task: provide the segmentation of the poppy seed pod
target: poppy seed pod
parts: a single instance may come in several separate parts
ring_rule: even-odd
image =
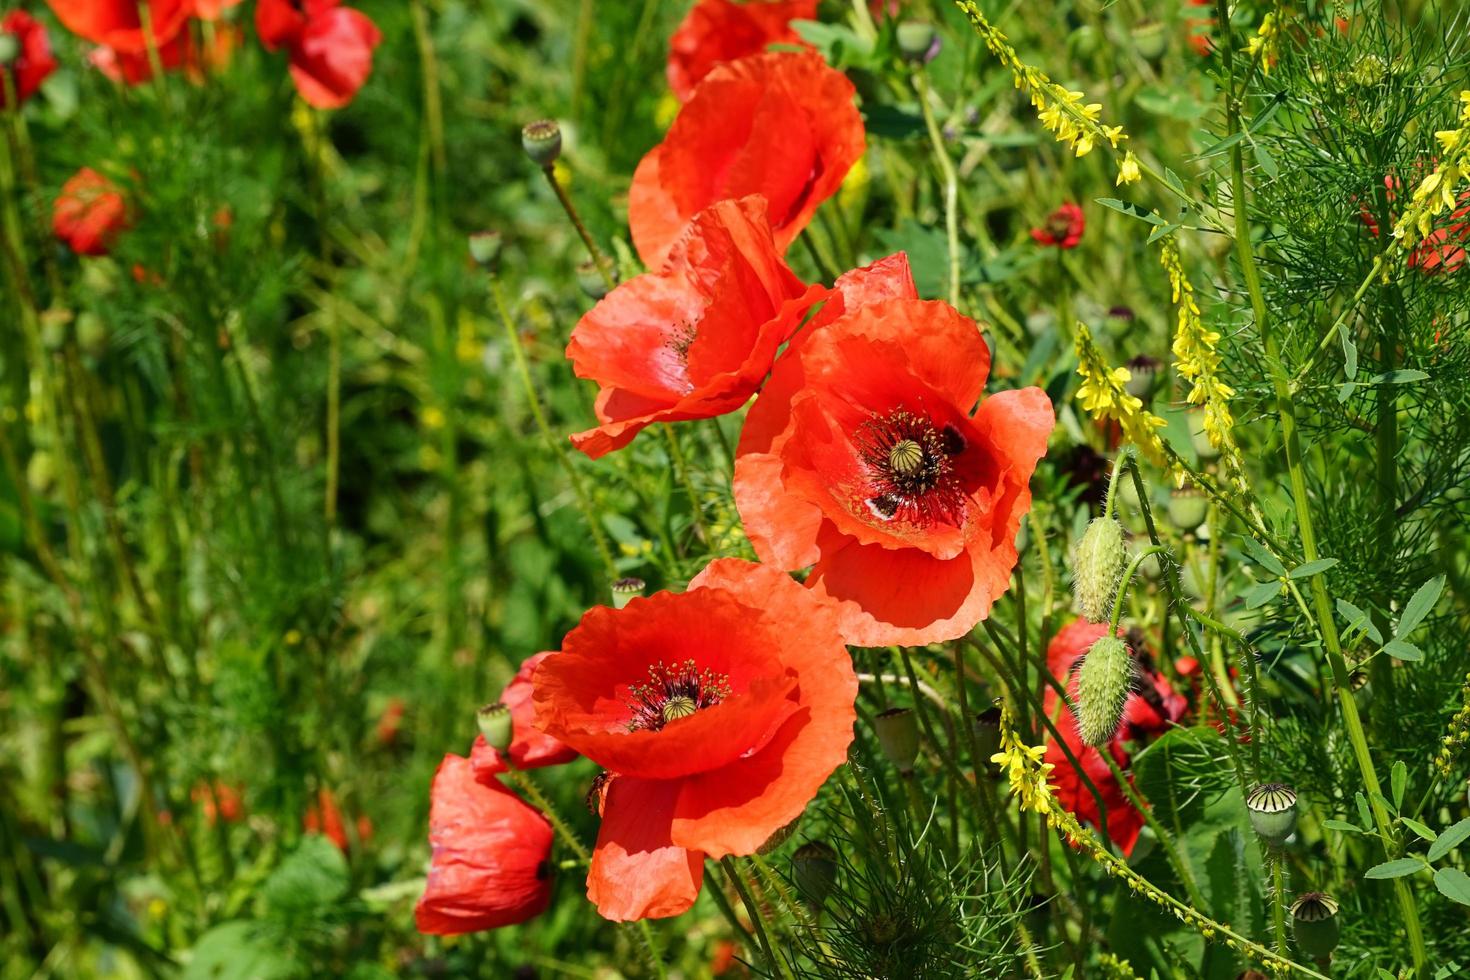
[[[911,773],[919,748],[919,736],[916,718],[912,709],[897,707],[880,712],[875,718],[875,728],[881,749],[886,757],[904,773]]]
[[[485,705],[478,709],[476,719],[479,730],[488,745],[499,753],[505,754],[512,740],[512,718],[510,708],[502,702],[497,701]]]
[[[1170,520],[1183,531],[1191,531],[1199,527],[1204,521],[1207,515],[1208,499],[1198,487],[1191,484],[1171,490],[1168,508]]]
[[[1292,905],[1290,910],[1293,917],[1293,929],[1300,952],[1315,959],[1321,960],[1330,956],[1337,946],[1340,938],[1340,924],[1337,917],[1339,905],[1333,898],[1323,892],[1307,892],[1298,897]]]
[[[1092,622],[1103,622],[1108,618],[1123,573],[1126,560],[1122,525],[1113,517],[1103,517],[1092,520],[1074,550],[1073,576],[1075,592],[1079,608],[1085,618]]]
[[[1132,686],[1134,663],[1126,643],[1118,637],[1104,636],[1095,641],[1086,654],[1078,671],[1077,699],[1079,733],[1088,745],[1100,746],[1112,739],[1121,724],[1125,703]]]
[[[625,577],[615,581],[612,586],[613,605],[615,609],[622,609],[634,598],[643,594],[646,584],[642,579],[635,577]]]
[[[1273,846],[1281,846],[1295,830],[1298,815],[1297,810],[1298,797],[1294,789],[1284,784],[1268,783],[1258,787],[1247,797],[1246,804],[1253,829]]]
[[[791,861],[794,884],[798,891],[809,904],[820,908],[835,888],[838,871],[837,853],[833,848],[821,841],[813,841],[802,845],[793,852]]]
[[[532,161],[543,168],[552,166],[560,156],[562,145],[562,135],[558,122],[544,118],[527,124],[523,127],[521,136],[523,148]]]
[[[503,242],[501,234],[495,231],[482,231],[471,234],[468,239],[468,244],[471,257],[482,269],[493,270],[497,264],[501,251]]]
[[[896,34],[898,49],[904,59],[912,63],[925,63],[933,58],[937,53],[938,36],[932,23],[917,21],[907,21],[899,24]]]

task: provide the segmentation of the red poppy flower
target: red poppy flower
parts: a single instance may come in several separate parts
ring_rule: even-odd
[[[228,9],[238,5],[243,0],[194,0],[195,10],[195,16],[205,21],[218,21]]]
[[[222,70],[227,66],[240,42],[240,31],[229,25],[222,25],[215,30],[212,44],[202,48],[188,32],[182,32],[157,51],[159,65],[166,71],[182,69],[192,83],[201,84],[207,74]],[[154,73],[153,58],[150,53],[131,53],[100,45],[88,54],[88,62],[111,80],[120,84],[138,85],[152,80]]]
[[[617,287],[587,313],[573,331],[566,353],[579,377],[595,379],[601,388],[594,408],[601,426],[572,436],[573,444],[594,459],[624,446],[651,423],[713,417],[743,407],[770,370],[778,348],[796,331],[807,309],[826,292],[821,286],[805,286],[779,257],[766,219],[764,199],[756,196],[716,203],[696,216],[674,247],[661,271],[641,275]]]
[[[1186,27],[1188,44],[1199,57],[1208,57],[1213,53],[1215,44],[1211,34],[1217,20],[1212,17],[1187,17],[1184,22]],[[1188,6],[1196,8],[1213,8],[1215,0],[1188,0]]]
[[[853,102],[855,87],[814,53],[770,52],[746,57],[717,67],[707,75],[673,123],[663,142],[644,156],[635,173],[629,195],[630,231],[640,256],[649,268],[658,268],[689,220],[712,203],[753,194],[765,196],[777,248],[782,254],[810,220],[818,205],[837,190],[848,170],[863,154],[866,143],[861,119]]]
[[[763,51],[772,43],[800,45],[805,43],[790,26],[791,20],[812,20],[816,18],[818,0],[754,0],[738,3],[733,0],[698,0],[671,37],[667,74],[670,87],[680,102],[688,101],[698,83],[717,65]]]
[[[300,37],[308,22],[339,6],[341,0],[258,0],[255,11],[255,20],[257,32],[264,47],[270,52],[293,45]]]
[[[1081,208],[1076,204],[1068,202],[1062,205],[1049,215],[1043,226],[1031,230],[1030,235],[1039,244],[1067,249],[1075,248],[1080,241],[1085,229],[1085,218]]]
[[[779,362],[747,417],[737,453],[734,495],[749,536],[760,558],[786,570],[814,566],[806,585],[839,612],[843,638],[855,645],[922,644],[961,637],[986,616],[993,600],[1005,590],[1018,555],[1013,541],[1030,503],[1029,479],[1055,421],[1050,402],[1039,388],[1002,392],[981,401],[991,355],[975,323],[944,303],[917,300],[905,256],[898,255],[838,279],[836,296]]]
[[[549,903],[552,885],[550,863],[553,830],[544,816],[493,778],[478,779],[470,760],[447,754],[435,775],[432,786],[429,837],[432,855],[425,891],[414,909],[417,928],[425,934],[446,935],[480,931],[524,922],[543,912]]]
[[[194,11],[194,0],[72,0],[48,0],[49,4],[63,25],[83,38],[121,53],[146,55],[150,44],[161,50],[177,37]],[[142,8],[145,3],[152,31],[144,31]]]
[[[395,743],[401,730],[403,720],[406,710],[406,703],[403,698],[394,696],[390,699],[381,713],[375,726],[375,736],[378,743],[384,746],[390,746]]]
[[[535,727],[535,711],[532,701],[532,678],[539,664],[552,654],[544,651],[526,659],[500,696],[499,701],[511,710],[512,738],[508,751],[512,766],[517,769],[529,769],[564,764],[577,758],[577,752]],[[507,769],[506,763],[481,735],[476,737],[471,758],[478,778],[483,780]]]
[[[704,856],[748,855],[802,812],[831,772],[845,760],[855,718],[856,678],[832,614],[791,578],[770,566],[722,558],[706,567],[683,594],[662,593],[633,600],[624,608],[594,607],[566,637],[561,654],[542,661],[533,679],[537,726],[613,772],[602,807],[602,823],[588,878],[588,896],[604,917],[619,921],[676,915],[691,907],[700,889]]]
[[[372,72],[373,52],[382,39],[381,33],[372,20],[356,9],[338,7],[311,17],[290,49],[289,71],[299,93],[308,104],[320,109],[335,109],[348,105]]]
[[[350,842],[346,833],[343,816],[331,790],[323,787],[318,794],[317,801],[308,808],[302,819],[303,830],[309,834],[323,834],[344,852],[349,850]],[[371,820],[365,815],[359,815],[356,821],[356,834],[359,842],[365,842],[371,839],[373,832]]]
[[[117,235],[129,225],[127,206],[118,187],[101,174],[90,168],[82,168],[64,184],[53,206],[53,232],[78,255],[97,256],[107,254]]]
[[[9,12],[0,21],[0,35],[9,35],[19,48],[7,64],[0,66],[0,75],[9,75],[8,81],[0,82],[0,109],[7,106],[8,93],[13,92],[18,102],[23,102],[37,91],[44,80],[58,67],[44,26],[22,9]]]
[[[220,779],[209,783],[196,784],[191,791],[191,799],[201,807],[206,823],[212,826],[221,820],[227,823],[237,822],[243,817],[244,809],[239,788]]]

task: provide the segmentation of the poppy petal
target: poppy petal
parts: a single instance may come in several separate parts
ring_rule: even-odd
[[[688,910],[698,896],[702,882],[703,854],[672,844],[670,827],[679,791],[679,783],[618,776],[611,782],[604,805],[602,822],[588,875],[587,896],[602,916],[615,922],[674,916]]]

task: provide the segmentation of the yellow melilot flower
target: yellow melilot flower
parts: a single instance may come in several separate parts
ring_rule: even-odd
[[[1046,779],[1055,766],[1043,762],[1044,746],[1028,746],[1021,742],[1014,729],[1008,706],[1002,703],[1000,725],[1001,750],[990,757],[990,761],[1001,767],[1006,773],[1012,793],[1020,799],[1022,809],[1050,815],[1053,811],[1051,791]]]
[[[1160,466],[1166,466],[1164,447],[1157,430],[1165,425],[1165,420],[1144,409],[1142,400],[1125,390],[1132,373],[1123,367],[1111,367],[1093,341],[1090,330],[1079,321],[1076,325],[1075,348],[1079,362],[1077,373],[1084,379],[1076,394],[1084,409],[1096,419],[1110,418],[1118,422],[1126,440],[1138,447],[1151,461]]]
[[[1248,41],[1245,53],[1254,59],[1259,58],[1263,75],[1269,75],[1272,63],[1276,57],[1281,36],[1284,32],[1284,26],[1275,13],[1266,13],[1256,34]]]
[[[1125,154],[1123,161],[1120,165],[1118,174],[1115,184],[1117,186],[1138,182],[1141,178],[1140,168],[1136,155],[1132,150],[1128,150]]]
[[[1440,213],[1456,208],[1458,184],[1470,176],[1470,89],[1459,94],[1461,105],[1459,129],[1435,132],[1435,136],[1444,154],[1437,168],[1425,177],[1414,191],[1409,205],[1400,216],[1393,229],[1393,237],[1400,248],[1407,250],[1432,233],[1434,220]]]

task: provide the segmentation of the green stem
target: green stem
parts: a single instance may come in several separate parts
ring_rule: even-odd
[[[1283,880],[1283,867],[1285,860],[1283,854],[1271,854],[1273,895],[1272,900],[1273,928],[1276,944],[1276,952],[1284,956],[1287,951],[1285,921],[1285,911],[1286,899]]]
[[[555,176],[554,166],[544,166],[542,170],[564,211],[573,224],[588,251],[593,263],[609,292],[616,287],[616,282],[612,275],[609,264],[582,221],[571,199]]]
[[[563,819],[556,808],[533,781],[523,771],[516,769],[508,769],[507,774],[517,787],[543,814],[583,865],[588,865],[591,861],[591,855],[578,836]]]
[[[957,309],[960,301],[960,251],[958,231],[958,211],[957,207],[958,181],[957,173],[945,147],[942,133],[937,123],[930,101],[931,93],[923,67],[914,70],[913,81],[934,154],[944,180],[945,210],[948,260],[949,304]]]
[[[728,856],[720,858],[720,864],[739,895],[751,920],[761,950],[773,972],[778,971],[784,973],[783,962],[777,958],[767,933],[760,910],[732,857]]]
[[[700,540],[708,546],[711,540],[704,518],[702,502],[694,485],[678,439],[670,424],[660,426],[665,436],[672,466],[689,500],[693,522],[697,530]]]
[[[1198,910],[1207,908],[1192,871],[1179,851],[1172,835],[1159,822],[1151,809],[1141,797],[1118,765],[1108,747],[1104,746],[1099,749],[1099,754],[1106,762],[1117,784],[1134,808],[1153,831],[1164,851],[1167,859],[1179,877],[1191,905]]]
[[[1141,563],[1149,557],[1163,553],[1168,550],[1162,545],[1151,545],[1138,553],[1131,561],[1127,567],[1119,583],[1117,592],[1115,597],[1109,625],[1110,635],[1116,634],[1119,624],[1128,589]]]

